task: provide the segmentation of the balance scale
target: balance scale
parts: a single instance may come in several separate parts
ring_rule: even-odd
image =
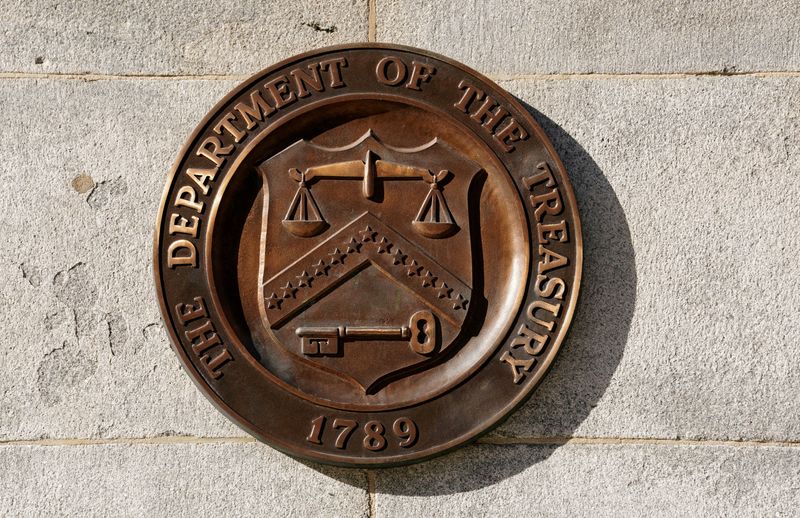
[[[415,231],[423,236],[434,239],[448,237],[457,231],[458,227],[448,207],[440,184],[444,182],[451,174],[448,170],[441,170],[435,174],[427,169],[410,166],[378,159],[372,151],[367,151],[364,160],[347,161],[311,167],[302,172],[295,168],[289,169],[289,176],[299,184],[282,224],[291,233],[299,237],[311,237],[319,234],[329,227],[311,193],[310,183],[316,179],[360,179],[363,183],[362,193],[365,198],[371,199],[375,196],[375,180],[421,180],[429,184],[430,188],[412,224]]]

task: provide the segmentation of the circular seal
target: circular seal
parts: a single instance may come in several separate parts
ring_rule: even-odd
[[[190,136],[173,167],[163,195],[155,233],[154,270],[161,310],[178,357],[199,388],[223,413],[255,437],[289,454],[327,463],[363,466],[390,465],[418,461],[467,443],[494,426],[525,400],[554,359],[574,312],[580,282],[582,247],[578,210],[565,169],[540,126],[514,98],[481,74],[442,56],[408,47],[367,44],[327,48],[290,58],[251,77],[217,104]]]

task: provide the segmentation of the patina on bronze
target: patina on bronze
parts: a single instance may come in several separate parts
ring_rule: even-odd
[[[257,438],[287,453],[318,461],[343,465],[382,466],[418,461],[463,445],[493,427],[525,400],[547,370],[563,340],[576,305],[583,253],[578,211],[566,171],[541,128],[509,94],[483,76],[445,57],[408,47],[366,44],[323,49],[291,58],[254,75],[222,100],[191,134],[173,168],[163,196],[155,235],[154,268],[161,309],[178,356],[202,392],[227,416]]]

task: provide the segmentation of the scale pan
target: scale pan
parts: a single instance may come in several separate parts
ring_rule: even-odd
[[[456,233],[459,228],[457,224],[449,222],[441,222],[419,221],[414,220],[412,224],[415,230],[420,234],[426,237],[434,239],[448,237]]]
[[[289,220],[285,219],[281,221],[283,225],[290,233],[300,237],[310,237],[319,234],[328,227],[328,223],[324,220]]]

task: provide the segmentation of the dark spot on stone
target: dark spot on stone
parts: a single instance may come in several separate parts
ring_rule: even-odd
[[[71,182],[73,188],[77,193],[83,194],[92,190],[96,186],[91,176],[84,174],[80,174],[74,178]]]
[[[24,263],[20,264],[20,269],[22,273],[23,278],[27,280],[31,286],[36,287],[41,286],[41,273],[39,269],[31,265]]]
[[[315,31],[328,33],[332,33],[336,32],[337,28],[335,25],[325,26],[321,25],[316,22],[308,22],[302,24],[315,30]]]
[[[101,209],[109,205],[112,199],[116,197],[121,196],[127,193],[127,186],[121,177],[113,180],[104,181],[96,183],[87,200],[90,206],[95,209]]]
[[[57,404],[62,400],[64,390],[73,388],[94,374],[98,363],[79,348],[69,348],[66,341],[61,347],[54,349],[44,357],[37,370],[37,385],[43,402],[50,406]]]
[[[67,270],[58,272],[53,279],[54,290],[56,297],[70,307],[75,308],[90,308],[96,303],[97,289],[88,267],[85,263],[79,262]]]
[[[44,58],[42,57],[36,57],[34,61],[35,64],[39,65],[44,63]]]

